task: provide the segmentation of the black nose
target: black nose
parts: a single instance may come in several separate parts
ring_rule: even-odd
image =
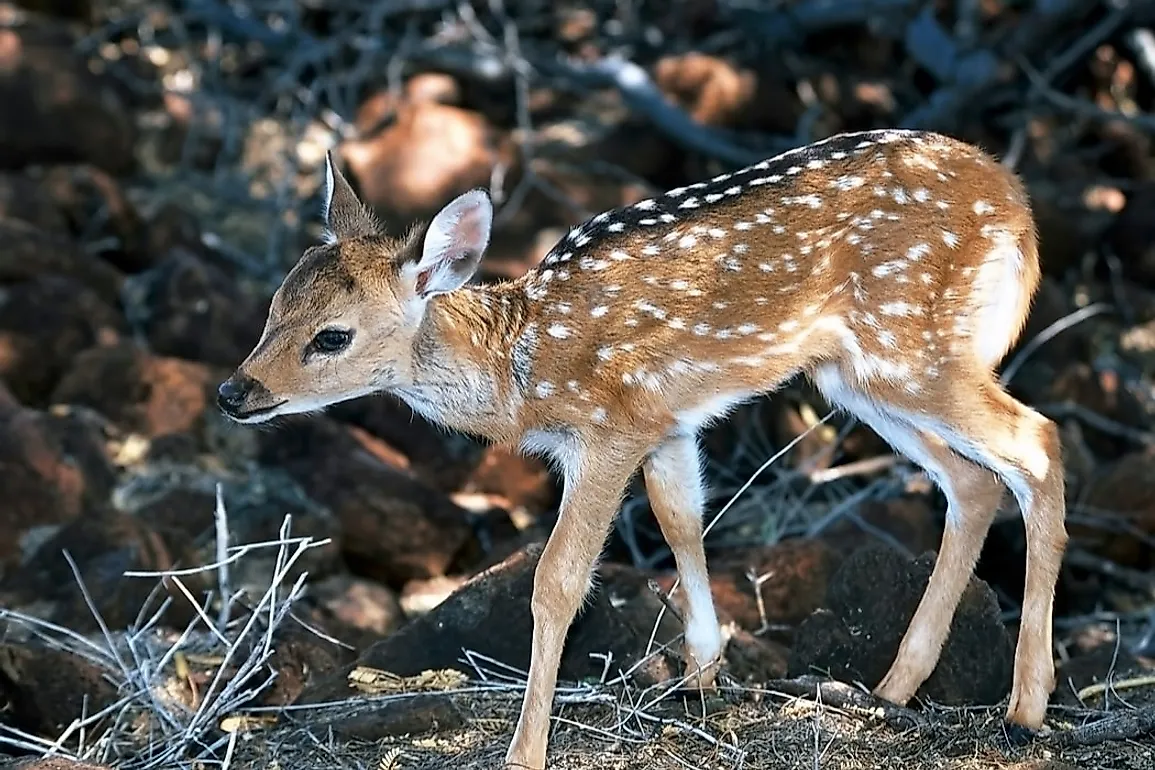
[[[246,399],[252,390],[255,382],[251,377],[235,376],[223,382],[218,386],[218,405],[224,411],[231,414],[237,412],[244,404]]]

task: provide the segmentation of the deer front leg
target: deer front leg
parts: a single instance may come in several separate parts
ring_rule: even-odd
[[[644,456],[646,449],[632,442],[606,443],[590,448],[579,448],[567,458],[560,514],[537,565],[531,604],[533,619],[532,648],[527,687],[518,724],[505,760],[506,767],[544,770],[546,757],[549,722],[558,669],[567,632],[590,587],[593,570],[619,506],[626,485]]]
[[[722,648],[722,638],[711,593],[702,537],[702,519],[704,501],[699,454],[694,436],[677,436],[668,439],[647,458],[643,468],[650,504],[665,539],[674,555],[680,584],[681,604],[684,615],[684,651],[687,686],[710,690],[713,685]]]

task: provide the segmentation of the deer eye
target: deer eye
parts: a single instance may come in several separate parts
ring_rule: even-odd
[[[348,330],[331,328],[322,330],[316,334],[310,343],[310,347],[317,352],[329,354],[339,352],[349,346],[354,334]]]

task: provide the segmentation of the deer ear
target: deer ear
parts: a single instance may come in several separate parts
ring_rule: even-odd
[[[326,151],[325,179],[322,191],[322,210],[324,225],[323,238],[326,243],[332,243],[342,239],[376,234],[382,231],[379,222],[369,209],[362,203],[345,177],[333,162],[332,151]]]
[[[453,291],[464,285],[476,272],[489,241],[493,216],[492,202],[486,190],[478,188],[462,194],[446,205],[431,221],[425,233],[420,260],[407,267],[415,293],[422,298]]]

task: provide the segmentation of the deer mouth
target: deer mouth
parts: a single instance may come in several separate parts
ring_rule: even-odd
[[[248,422],[256,422],[261,421],[261,418],[269,418],[279,409],[287,403],[289,399],[284,399],[267,406],[254,408],[243,411],[225,411],[226,415],[235,421],[243,423]]]

